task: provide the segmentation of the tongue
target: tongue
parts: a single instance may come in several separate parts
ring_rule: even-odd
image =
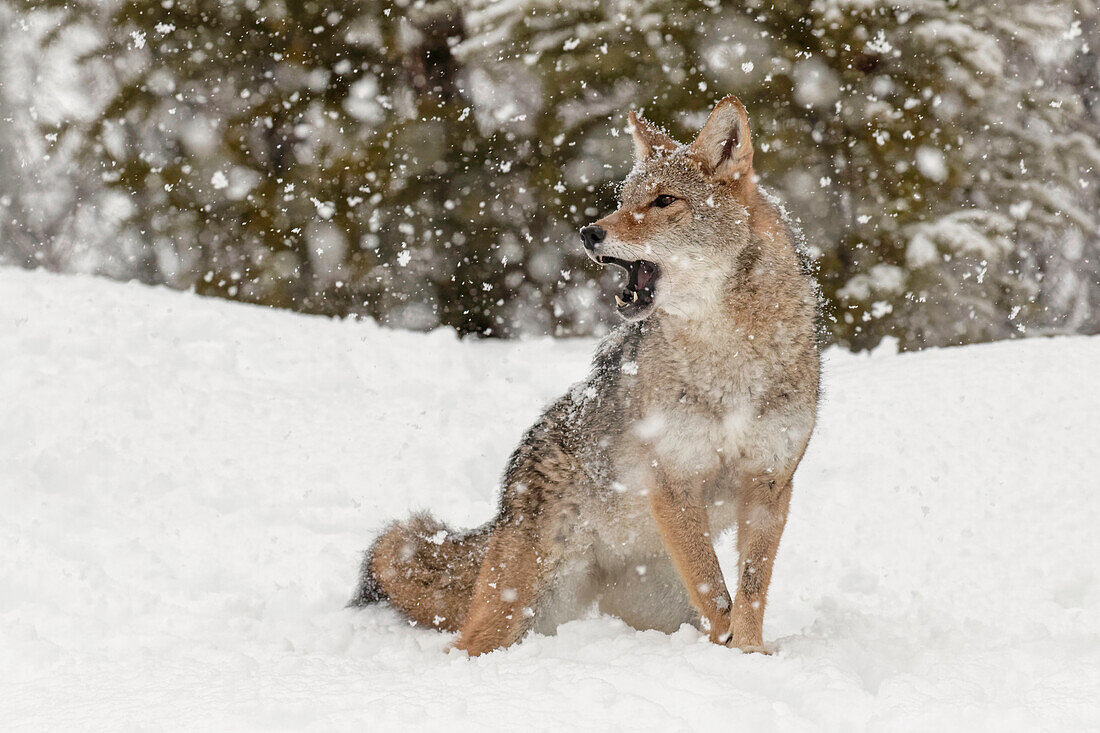
[[[646,288],[653,278],[656,272],[656,268],[650,263],[646,261],[639,261],[635,278],[636,284],[636,288],[640,290]]]

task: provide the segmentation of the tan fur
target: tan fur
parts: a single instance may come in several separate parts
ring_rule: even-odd
[[[817,299],[813,280],[803,269],[782,217],[756,182],[747,115],[741,103],[730,96],[718,103],[695,142],[684,147],[634,113],[630,115],[637,161],[621,192],[621,208],[598,222],[607,236],[592,246],[592,255],[649,261],[659,268],[652,301],[642,301],[629,320],[600,344],[590,376],[551,406],[524,437],[506,469],[498,517],[479,531],[453,539],[424,516],[386,532],[368,555],[355,603],[369,603],[385,598],[417,622],[460,631],[456,646],[475,655],[517,642],[530,629],[546,633],[595,604],[638,627],[672,631],[684,622],[709,626],[711,640],[751,651],[763,651],[763,611],[791,496],[791,480],[813,430],[818,396],[819,362],[815,334]],[[740,560],[735,594],[731,597],[712,547],[717,534],[736,525]],[[663,208],[653,203],[662,193],[675,199]]]
[[[484,555],[489,538],[488,532],[476,532],[460,535],[450,534],[444,525],[425,515],[416,515],[405,523],[396,524],[384,532],[376,543],[367,564],[369,570],[395,607],[417,623],[449,631],[457,631],[467,614],[477,575],[477,567],[469,561]]]
[[[786,521],[791,493],[789,480],[781,484],[759,482],[743,490],[738,498],[738,526],[739,582],[737,594],[734,598],[729,630],[729,644],[745,651],[763,651],[762,636],[764,610],[775,557]]]
[[[627,114],[635,148],[635,156],[639,159],[646,159],[661,149],[670,153],[678,147],[677,143],[666,134],[632,111]]]
[[[730,599],[712,542],[706,508],[693,493],[685,491],[674,483],[662,481],[650,494],[651,509],[662,539],[683,581],[692,603],[708,621],[710,641],[721,642],[727,641],[730,624]]]

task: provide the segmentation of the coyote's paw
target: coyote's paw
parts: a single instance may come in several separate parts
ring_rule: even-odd
[[[754,634],[738,633],[732,626],[725,635],[725,646],[739,650],[745,653],[755,653],[771,655],[772,651],[764,645],[763,641],[759,634]]]
[[[448,648],[449,653],[464,654],[471,658],[480,656],[508,646],[513,642],[500,639],[497,635],[482,633],[461,633]]]
[[[448,647],[447,651],[452,654],[465,655],[470,658],[479,656],[491,650],[491,649],[467,643],[460,637]]]
[[[714,619],[710,619],[704,616],[701,620],[701,627],[703,631],[707,632],[708,637],[711,642],[719,645],[727,646],[731,636],[730,628],[731,624],[729,615],[721,615]]]

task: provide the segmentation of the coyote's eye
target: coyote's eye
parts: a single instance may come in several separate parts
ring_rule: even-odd
[[[651,207],[665,208],[673,203],[678,198],[667,194],[663,194],[656,197],[650,204]]]

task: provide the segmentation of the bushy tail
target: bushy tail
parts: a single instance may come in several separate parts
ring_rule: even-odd
[[[359,584],[349,606],[362,606],[386,600],[417,623],[450,631],[458,630],[469,608],[475,583],[488,543],[491,524],[463,533],[456,533],[426,514],[418,514],[403,522],[395,523],[386,529],[367,552],[361,567]]]

